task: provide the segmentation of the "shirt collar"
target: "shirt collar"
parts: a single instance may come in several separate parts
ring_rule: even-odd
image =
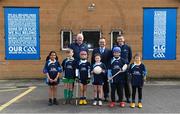
[[[105,49],[105,47],[99,47],[99,49]]]
[[[74,60],[74,57],[67,57],[67,60]]]
[[[115,60],[119,60],[121,57],[116,58],[114,57],[112,58]]]
[[[76,45],[81,46],[84,44],[82,43],[83,44],[78,44],[76,41]]]
[[[48,65],[56,62],[56,58],[53,62],[50,58],[49,61]]]
[[[80,60],[80,63],[86,63],[88,61],[86,60]]]
[[[103,62],[101,62],[96,63],[95,61],[95,65],[99,65]]]

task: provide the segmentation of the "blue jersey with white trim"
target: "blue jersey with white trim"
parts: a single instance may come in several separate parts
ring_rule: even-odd
[[[79,71],[79,79],[82,80],[88,80],[86,79],[91,78],[89,77],[90,71],[90,61],[89,63],[86,59],[85,61],[80,60],[78,63],[77,68]]]
[[[131,76],[131,80],[132,86],[143,86],[144,80],[145,75],[146,77],[147,72],[144,64],[142,63],[139,65],[135,65],[137,64],[132,63],[129,68],[129,72]]]
[[[93,73],[93,81],[98,80],[103,80],[106,75],[104,74],[106,73],[106,67],[104,63],[100,62],[101,63],[96,64],[98,63],[93,64],[91,68],[91,70],[92,72],[94,68],[98,66],[99,66],[103,69],[101,70],[104,70],[105,72],[100,72],[102,73],[98,74]]]
[[[64,59],[62,63],[62,67],[64,72],[64,78],[75,78],[76,62],[73,58],[71,59],[65,58],[67,59]]]
[[[126,60],[125,60],[122,58],[121,57],[117,58],[113,57],[112,61],[111,62],[110,68],[111,72],[112,75],[110,76],[112,76],[116,74],[117,72],[121,70],[122,72],[122,67],[126,64],[127,64]],[[120,83],[118,82],[123,83],[124,83],[125,79],[125,73],[123,72],[121,73],[120,73],[112,79],[112,82],[116,83]]]
[[[48,73],[50,78],[55,79],[58,73],[58,72],[62,72],[62,70],[58,61],[55,60],[55,61],[48,60],[45,65],[44,68],[44,73]]]

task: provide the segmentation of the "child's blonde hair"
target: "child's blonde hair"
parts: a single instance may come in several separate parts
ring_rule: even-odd
[[[66,50],[66,53],[70,53],[74,51],[73,50],[69,48]]]
[[[133,59],[134,58],[135,60],[135,57],[139,57],[142,58],[141,54],[138,52],[134,55]]]

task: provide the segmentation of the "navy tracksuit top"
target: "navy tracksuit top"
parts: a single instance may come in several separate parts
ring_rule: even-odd
[[[82,51],[86,51],[88,54],[88,48],[86,44],[84,43],[80,45],[76,43],[71,43],[73,44],[69,45],[69,49],[70,47],[72,49],[74,53],[73,57],[78,61],[80,60],[80,52]]]
[[[121,46],[120,45],[116,45],[113,47],[117,47],[116,46],[121,48],[121,57],[125,59],[127,62],[129,64],[132,58],[132,52],[131,47],[126,44],[125,44]]]

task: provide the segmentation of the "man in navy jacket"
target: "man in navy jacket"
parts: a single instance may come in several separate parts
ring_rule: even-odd
[[[77,34],[76,41],[76,42],[69,45],[69,49],[70,47],[72,49],[74,53],[73,57],[74,57],[76,61],[79,61],[80,59],[80,52],[82,51],[86,51],[88,54],[88,48],[86,44],[84,43],[83,42],[84,38],[82,34]]]

